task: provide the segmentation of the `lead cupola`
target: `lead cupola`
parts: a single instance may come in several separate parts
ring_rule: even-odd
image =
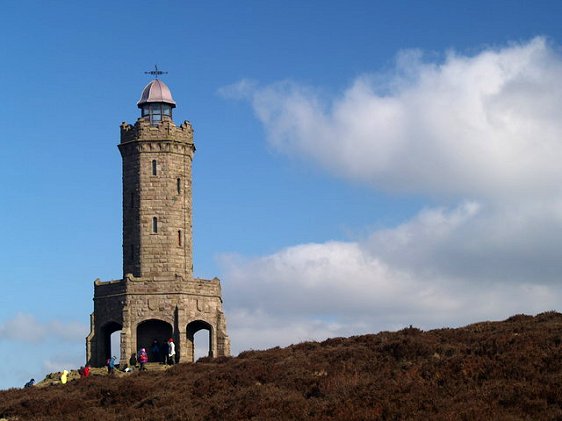
[[[137,104],[141,111],[141,117],[149,120],[152,125],[157,125],[164,119],[172,119],[172,109],[176,107],[176,104],[168,87],[164,82],[158,79],[155,79],[146,85]]]

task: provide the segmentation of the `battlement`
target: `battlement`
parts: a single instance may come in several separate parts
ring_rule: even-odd
[[[200,278],[194,278],[193,280],[194,288],[200,291],[202,290],[206,291],[209,295],[213,295],[221,297],[221,283],[219,278],[216,277],[211,280],[204,279]]]
[[[112,281],[101,284],[110,284],[116,282],[122,282],[123,293],[130,294],[180,294],[195,295],[209,297],[216,297],[221,299],[221,287],[220,280],[216,277],[211,280],[196,278],[191,281],[187,281],[182,277],[177,275],[175,279],[164,278],[160,279],[148,279],[135,277],[131,274],[126,274],[124,281]],[[103,295],[107,294],[105,289]]]
[[[102,281],[97,278],[94,283],[94,299],[119,295],[140,294],[157,294],[162,293],[195,295],[209,297],[216,297],[221,299],[221,284],[219,279],[215,277],[211,280],[196,278],[189,282],[185,282],[182,277],[176,277],[176,279],[156,280],[149,280],[135,277],[128,273],[123,280]]]
[[[126,283],[122,280],[101,281],[99,278],[94,281],[94,299],[108,296],[121,295],[125,294],[126,290]]]
[[[189,144],[193,144],[193,130],[190,122],[184,121],[180,126],[176,126],[172,120],[168,118],[164,118],[158,125],[151,125],[149,121],[140,117],[134,125],[123,122],[120,127],[121,137],[121,144],[134,141],[175,141]]]

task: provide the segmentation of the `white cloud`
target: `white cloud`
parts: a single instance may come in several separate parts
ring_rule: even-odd
[[[321,340],[329,337],[348,336],[353,333],[368,333],[370,328],[368,321],[357,321],[353,323],[343,323],[327,320],[298,317],[294,317],[288,312],[281,317],[256,309],[247,309],[237,308],[228,312],[229,334],[233,341],[232,346],[233,353],[237,354],[241,351],[251,349],[264,349],[276,346],[284,346],[310,340]]]
[[[87,326],[74,321],[64,322],[56,320],[44,321],[40,321],[30,314],[18,313],[13,318],[0,323],[0,341],[19,341],[27,343],[39,343],[49,340],[69,342],[80,340],[84,340],[89,330]]]
[[[245,80],[220,91],[227,96],[241,96],[249,99],[259,120],[263,123],[269,142],[278,150],[291,156],[314,160],[320,165],[340,176],[370,183],[382,190],[493,199],[527,196],[560,196],[562,171],[559,159],[562,154],[562,120],[559,115],[562,103],[562,56],[542,38],[502,48],[490,48],[470,57],[450,51],[441,62],[424,61],[420,52],[405,52],[398,56],[395,70],[386,74],[366,75],[357,78],[351,86],[338,97],[328,99],[316,90],[290,82],[283,82],[264,87]]]
[[[562,247],[562,213],[559,205],[550,201],[541,202],[535,201],[521,203],[493,204],[465,203],[450,211],[444,208],[423,210],[419,215],[395,228],[379,230],[371,235],[364,245],[370,252],[393,267],[429,277],[435,277],[470,280],[476,288],[491,282],[534,282],[549,284],[560,282],[562,274],[562,261],[558,252]]]
[[[496,250],[497,245],[486,241],[494,238],[496,232],[486,236],[474,226],[486,225],[488,219],[496,220],[498,216],[469,202],[453,210],[442,209],[424,210],[415,218],[395,228],[376,231],[365,241],[297,245],[263,257],[248,259],[230,255],[222,258],[225,297],[234,350],[282,345],[308,340],[397,329],[411,324],[424,328],[462,325],[482,320],[502,319],[517,313],[531,314],[559,308],[562,297],[559,259],[549,262],[539,254],[553,245],[547,244],[534,254],[522,253],[526,260],[520,265],[520,247],[524,246],[526,237],[518,240],[511,224],[498,230],[520,244],[506,244],[505,250]],[[556,283],[548,273],[556,274]]]
[[[34,317],[28,314],[18,313],[14,318],[3,322],[0,326],[0,340],[14,340],[28,342],[39,342],[45,337],[45,333]]]

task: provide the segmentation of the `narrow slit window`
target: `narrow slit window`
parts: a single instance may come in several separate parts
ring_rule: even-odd
[[[157,233],[158,231],[158,222],[157,217],[153,217],[152,222],[152,231],[153,233]]]
[[[179,178],[177,178],[177,193],[180,194],[181,192],[181,179]]]
[[[178,230],[178,246],[182,246],[182,231],[180,230]]]
[[[155,176],[157,175],[157,162],[156,160],[152,160],[152,175]]]

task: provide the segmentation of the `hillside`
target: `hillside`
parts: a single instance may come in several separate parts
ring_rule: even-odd
[[[16,389],[0,392],[0,416],[10,420],[224,420],[246,419],[263,420],[396,420],[405,419],[472,420],[496,419],[507,420],[547,420],[562,419],[562,314],[549,312],[534,316],[516,315],[502,322],[483,322],[456,329],[441,329],[423,332],[415,328],[407,328],[400,331],[306,343],[263,351],[246,351],[235,358],[205,359],[195,364],[180,364],[168,370],[129,374],[117,377],[98,376],[42,388]]]

